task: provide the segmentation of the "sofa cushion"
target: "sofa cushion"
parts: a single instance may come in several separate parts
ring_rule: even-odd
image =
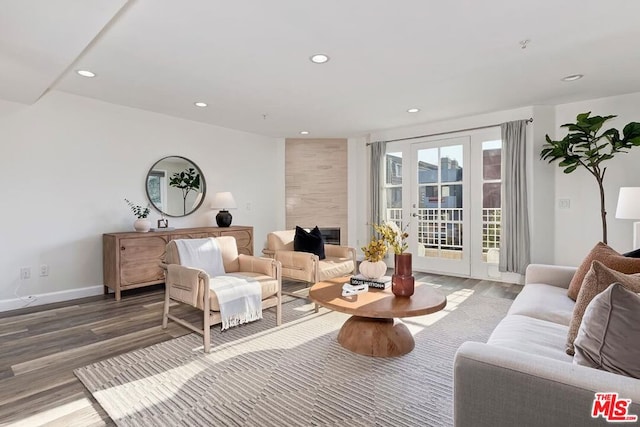
[[[258,273],[247,272],[233,273],[227,275],[241,278],[245,278],[251,280],[256,280],[260,282],[261,288],[261,299],[263,300],[269,297],[277,294],[278,288],[278,281],[272,277]],[[219,311],[220,309],[219,302],[216,294],[212,291],[210,291],[210,309],[213,311]]]
[[[353,259],[349,257],[348,258],[332,257],[328,257],[320,262],[319,263],[318,279],[321,281],[351,274],[354,270],[354,266]]]
[[[570,323],[574,305],[575,304],[566,294],[566,288],[562,288],[555,286],[544,284],[529,283],[525,285],[520,293],[514,301],[507,314],[514,314],[527,316],[560,324],[566,326]]]
[[[290,251],[294,251],[294,245],[295,229],[290,230],[276,231],[268,233],[267,238],[267,248],[272,251],[286,250]]]
[[[320,260],[325,259],[324,240],[322,235],[318,227],[314,227],[310,232],[296,225],[294,241],[294,250],[297,251],[313,253],[318,256]]]
[[[607,289],[612,283],[617,282],[634,292],[640,292],[640,274],[628,275],[614,270],[607,267],[599,261],[594,261],[590,269],[586,275],[581,286],[574,309],[568,332],[566,347],[567,354],[574,355],[574,341],[577,335],[586,309],[590,302],[600,293]]]
[[[578,268],[570,284],[567,295],[575,301],[577,297],[584,278],[591,267],[592,261],[598,260],[608,267],[626,274],[640,273],[640,258],[626,257],[620,254],[604,243],[599,242],[589,253]]]
[[[507,348],[571,363],[573,358],[564,352],[564,345],[568,327],[560,324],[521,315],[507,315],[498,325],[494,330],[487,343],[491,345]]]
[[[640,296],[618,283],[614,283],[594,298],[586,309],[575,343],[575,352],[574,363],[640,379]]]

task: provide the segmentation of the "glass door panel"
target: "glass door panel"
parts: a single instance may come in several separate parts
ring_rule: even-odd
[[[498,264],[500,243],[501,201],[501,188],[502,184],[501,175],[501,149],[502,145],[501,140],[493,140],[489,141],[483,141],[482,146],[482,261],[494,264]]]
[[[454,274],[466,275],[470,273],[468,250],[468,217],[469,201],[465,170],[468,155],[469,143],[468,137],[412,144],[412,159],[415,181],[412,199],[412,222],[410,226],[411,236],[411,251],[417,255],[413,264],[420,268]]]
[[[403,193],[402,167],[403,165],[402,152],[390,152],[385,155],[385,185],[383,206],[386,208],[383,216],[383,220],[389,220],[393,221],[400,227],[402,226],[403,216],[402,191]]]

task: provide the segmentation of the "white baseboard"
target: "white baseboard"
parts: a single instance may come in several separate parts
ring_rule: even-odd
[[[98,286],[94,286],[48,293],[34,295],[32,300],[27,300],[27,297],[3,300],[0,300],[0,312],[23,308],[29,306],[29,307],[70,300],[91,296],[99,295],[103,294],[104,286],[100,285]]]

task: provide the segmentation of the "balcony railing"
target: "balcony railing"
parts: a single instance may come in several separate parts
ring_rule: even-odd
[[[459,251],[463,249],[462,245],[463,229],[463,208],[419,208],[417,212],[418,236],[418,241],[426,249],[435,249]],[[487,253],[489,249],[500,247],[500,230],[501,208],[483,208],[482,213],[482,246],[483,254]],[[402,208],[387,208],[385,218],[396,223],[402,229]]]

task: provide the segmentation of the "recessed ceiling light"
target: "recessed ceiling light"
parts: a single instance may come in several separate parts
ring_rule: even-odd
[[[195,102],[194,105],[198,107],[203,108],[208,106],[208,104],[204,102]]]
[[[580,74],[573,74],[575,75],[570,75],[563,78],[561,80],[566,82],[570,82],[578,80],[584,77],[584,75]]]
[[[309,131],[300,131],[300,134],[303,135],[308,135],[309,133]]]
[[[330,58],[325,54],[316,54],[312,56],[311,55],[310,59],[313,63],[320,64],[328,62]]]
[[[96,74],[88,70],[77,70],[76,73],[81,76],[91,78],[96,76]]]
[[[411,108],[406,111],[409,113],[416,113],[420,111],[420,109],[416,108]]]

